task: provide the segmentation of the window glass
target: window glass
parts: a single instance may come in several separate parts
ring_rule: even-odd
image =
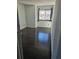
[[[51,12],[51,10],[39,10],[39,20],[50,20]]]

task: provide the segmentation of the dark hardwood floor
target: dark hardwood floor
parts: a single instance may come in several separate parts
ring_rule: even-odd
[[[26,28],[22,30],[21,31],[21,36],[22,40],[23,50],[24,59],[50,59],[50,44],[49,46],[50,42],[50,38],[51,34],[50,36],[51,29],[49,28]],[[47,48],[41,48],[38,40],[37,37],[38,32],[45,32],[49,33],[49,43],[47,43]]]

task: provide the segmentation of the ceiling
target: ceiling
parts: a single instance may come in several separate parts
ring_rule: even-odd
[[[20,2],[26,4],[44,4],[42,3],[46,4],[44,3],[48,4],[52,4],[52,3],[56,1],[54,0],[17,0]]]
[[[55,0],[17,0],[20,1],[28,1],[32,2],[30,1],[38,2],[42,2],[43,1],[43,2],[47,1],[45,2],[51,1],[55,1]]]

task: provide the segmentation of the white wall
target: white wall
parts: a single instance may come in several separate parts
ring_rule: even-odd
[[[38,27],[46,27],[51,28],[51,22],[49,21],[39,21],[37,24]]]
[[[37,15],[38,11],[37,9],[39,5],[40,6],[45,6],[46,4],[41,5],[43,4],[37,4],[31,5],[33,4],[28,4],[18,3],[18,11],[19,15],[20,29],[22,29],[28,27],[34,28],[37,27],[46,27],[51,28],[51,22],[49,21],[39,21],[38,23],[37,19],[38,21],[38,13]],[[45,8],[50,8],[52,6],[49,6]]]
[[[27,27],[35,28],[35,6],[33,5],[24,5],[25,11],[25,15],[26,19]]]
[[[25,18],[25,14],[24,5],[19,3],[17,4],[18,8],[18,15],[19,19],[20,29],[22,29],[26,27],[27,27],[26,21]]]

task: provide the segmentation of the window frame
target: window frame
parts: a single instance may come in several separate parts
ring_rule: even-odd
[[[52,21],[52,14],[53,8],[49,9],[42,9],[38,8],[38,21]],[[39,11],[42,10],[51,10],[50,19],[51,20],[47,20],[39,19]]]

